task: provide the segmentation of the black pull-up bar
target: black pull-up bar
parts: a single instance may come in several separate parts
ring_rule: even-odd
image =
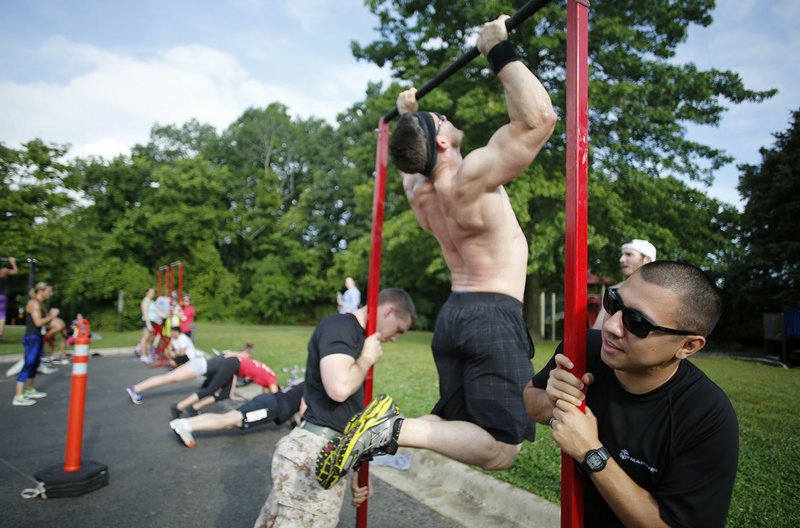
[[[415,96],[416,100],[419,100],[454,74],[480,55],[480,51],[475,46],[417,90]],[[506,28],[509,33],[534,14],[553,0],[531,0],[520,9],[505,22]],[[383,121],[387,123],[400,115],[396,107],[382,117]]]
[[[35,286],[35,266],[38,262],[35,258],[31,257],[27,257],[23,258],[21,257],[19,258],[15,258],[15,261],[20,262],[24,262],[28,264],[28,288],[31,289]],[[0,257],[0,262],[6,262],[10,261],[10,257]]]
[[[35,258],[29,257],[24,258],[20,257],[18,258],[14,257],[17,262],[21,262],[36,263],[37,261]],[[6,262],[10,261],[10,257],[0,257],[0,261]]]

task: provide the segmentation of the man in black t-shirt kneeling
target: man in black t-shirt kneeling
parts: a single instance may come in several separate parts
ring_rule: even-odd
[[[601,332],[590,330],[587,336],[586,372],[580,380],[570,372],[574,364],[558,350],[546,367],[533,378],[524,391],[527,412],[533,420],[551,425],[554,440],[564,452],[578,462],[584,474],[584,526],[686,526],[721,527],[725,524],[736,474],[738,458],[738,421],[727,395],[688,359],[702,349],[721,314],[721,299],[718,289],[699,268],[679,262],[656,261],[642,267],[617,288],[607,289],[603,302],[607,314]],[[585,397],[585,415],[578,409]]]

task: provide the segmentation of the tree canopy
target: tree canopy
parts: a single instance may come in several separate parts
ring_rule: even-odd
[[[39,255],[41,276],[56,284],[56,301],[75,310],[112,312],[118,290],[137,301],[161,264],[182,259],[199,316],[275,322],[313,321],[333,308],[344,277],[351,274],[366,288],[376,135],[375,125],[405,86],[422,84],[470,48],[479,25],[502,12],[512,13],[524,2],[441,0],[371,0],[366,3],[379,19],[377,41],[352,44],[354,57],[390,67],[395,83],[368,85],[363,99],[338,115],[336,124],[292,117],[280,101],[247,110],[223,131],[194,120],[178,125],[154,125],[148,144],[132,146],[130,155],[109,160],[92,158],[64,161],[69,148],[33,139],[17,150],[0,145],[5,252]],[[702,69],[675,61],[675,50],[692,24],[710,25],[712,0],[676,2],[595,0],[590,11],[590,268],[597,274],[617,279],[619,245],[632,238],[647,238],[657,246],[660,258],[691,260],[721,278],[740,252],[739,217],[735,208],[707,196],[703,189],[731,156],[686,138],[687,124],[717,126],[728,104],[761,101],[775,92],[748,90],[736,72]],[[566,48],[565,7],[555,2],[518,28],[511,37],[524,61],[545,85],[562,120],[550,141],[524,174],[508,185],[508,193],[529,243],[528,307],[539,290],[558,291],[563,288],[564,258],[565,74]],[[436,240],[418,227],[404,197],[396,171],[390,168],[386,202],[382,285],[407,288],[417,301],[420,327],[429,326],[449,288],[449,275]],[[486,143],[493,131],[508,121],[502,88],[481,57],[428,95],[420,106],[444,112],[465,134],[464,153]],[[138,301],[126,304],[125,321],[134,326],[138,318]],[[16,297],[25,294],[17,283]]]
[[[726,275],[727,309],[724,320],[731,336],[741,338],[761,337],[762,313],[779,313],[789,309],[800,309],[800,239],[797,220],[800,216],[800,121],[800,109],[792,112],[788,130],[774,134],[775,144],[772,148],[763,147],[760,152],[762,160],[759,165],[739,165],[741,174],[738,188],[746,203],[741,219],[738,251],[731,257]]]

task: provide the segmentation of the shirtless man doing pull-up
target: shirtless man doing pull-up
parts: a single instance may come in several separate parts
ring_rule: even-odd
[[[487,144],[463,157],[460,149],[464,133],[439,112],[418,112],[414,88],[401,93],[396,103],[401,116],[390,144],[390,155],[401,173],[405,192],[420,226],[433,234],[440,244],[451,275],[451,295],[437,317],[432,348],[440,379],[440,399],[430,414],[417,419],[403,418],[387,395],[377,398],[350,424],[342,437],[319,455],[317,477],[323,487],[327,487],[354,466],[376,454],[391,453],[401,446],[431,449],[448,457],[493,471],[511,466],[525,439],[533,439],[534,428],[525,411],[521,392],[533,375],[531,363],[533,348],[521,313],[529,248],[503,186],[521,174],[533,161],[554,130],[556,118],[549,96],[540,82],[516,56],[505,27],[506,15],[483,25],[476,46],[485,55],[503,86],[510,121],[495,132]]]

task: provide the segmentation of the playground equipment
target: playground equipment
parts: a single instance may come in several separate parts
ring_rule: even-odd
[[[567,77],[566,204],[565,299],[564,352],[574,363],[573,374],[580,378],[585,371],[585,333],[587,317],[588,227],[588,24],[589,0],[567,0]],[[373,200],[371,245],[367,304],[368,310],[367,335],[374,333],[376,329],[381,257],[385,191],[388,165],[389,122],[400,114],[395,107],[379,120],[376,156],[376,177]],[[567,455],[562,454],[561,527],[578,527],[583,525],[583,484],[577,473],[579,465]],[[479,55],[477,48],[473,48],[416,91],[416,100],[420,99]],[[505,22],[509,32],[550,2],[548,0],[532,0]],[[364,382],[365,403],[372,400],[373,372],[371,368]],[[367,527],[367,500],[358,508],[357,527]],[[359,485],[367,486],[369,465],[363,463],[359,473]]]
[[[163,280],[163,292],[168,295],[175,291],[174,287],[175,277],[175,270],[177,267],[178,295],[179,300],[183,295],[183,262],[179,260],[168,264],[163,265],[158,268],[157,291],[158,296],[162,295],[162,278]]]

